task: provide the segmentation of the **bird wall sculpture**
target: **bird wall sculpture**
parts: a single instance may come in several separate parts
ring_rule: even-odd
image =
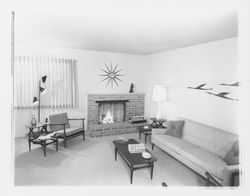
[[[202,84],[196,87],[187,87],[191,89],[202,90],[212,90],[212,88],[202,88],[207,84]]]
[[[238,99],[229,97],[227,96],[231,93],[229,92],[222,92],[218,93],[206,92],[208,94],[222,98],[230,100],[233,100],[238,101]],[[204,87],[208,84],[202,84],[196,87],[186,87],[190,89],[199,90],[206,91],[213,90],[213,88],[206,88]],[[225,86],[232,87],[239,87],[239,82],[236,82],[231,84],[227,84],[223,83],[219,85]]]
[[[219,84],[221,85],[228,86],[232,86],[239,87],[239,82],[235,82],[237,83],[229,84]]]
[[[222,98],[231,100],[235,100],[238,101],[238,99],[231,98],[226,96],[227,95],[231,94],[228,92],[222,92],[217,94],[209,92],[206,93]]]

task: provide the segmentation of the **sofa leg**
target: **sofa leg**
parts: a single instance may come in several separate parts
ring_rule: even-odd
[[[206,179],[206,181],[205,186],[209,186],[209,179]]]
[[[154,144],[152,142],[152,151],[154,148]]]
[[[64,139],[64,143],[63,141],[64,145],[65,149],[67,147],[66,144],[66,139]]]

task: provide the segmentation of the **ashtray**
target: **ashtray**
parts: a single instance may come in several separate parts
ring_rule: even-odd
[[[147,152],[142,152],[142,157],[146,159],[150,159],[151,158],[151,154]]]

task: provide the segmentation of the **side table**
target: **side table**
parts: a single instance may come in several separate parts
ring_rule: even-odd
[[[147,136],[151,135],[152,131],[152,129],[151,125],[144,125],[146,126],[141,126],[138,128],[139,132],[139,138],[141,141],[141,135],[143,132],[145,139],[145,145],[147,142]]]
[[[152,128],[165,128],[163,124],[163,123],[167,121],[164,119],[151,118],[149,119],[153,121],[151,124]]]
[[[58,138],[54,137],[54,133],[50,132],[47,131],[47,124],[39,124],[35,126],[25,126],[30,129],[29,130],[28,137],[29,151],[31,151],[31,143],[36,144],[42,145],[41,146],[44,153],[44,156],[46,156],[46,149],[47,145],[49,145],[55,143],[56,145],[56,151],[58,151]],[[37,129],[37,131],[34,131],[34,129]]]

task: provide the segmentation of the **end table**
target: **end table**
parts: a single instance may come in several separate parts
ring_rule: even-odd
[[[54,133],[50,132],[47,131],[47,124],[38,124],[35,126],[25,126],[30,129],[29,130],[28,137],[29,151],[31,151],[31,143],[36,144],[42,145],[41,146],[44,153],[44,156],[46,156],[46,146],[55,143],[56,145],[56,151],[58,151],[58,138],[56,137],[54,137]],[[37,131],[34,131],[34,129],[37,129]]]
[[[163,124],[163,123],[167,121],[164,119],[159,118],[161,119],[154,118],[151,118],[149,119],[153,121],[151,124],[152,128],[165,128]]]
[[[145,126],[141,126],[138,128],[139,132],[139,137],[141,141],[141,135],[143,132],[145,139],[145,145],[147,142],[147,136],[151,135],[152,131],[152,129],[151,125],[143,125]]]

